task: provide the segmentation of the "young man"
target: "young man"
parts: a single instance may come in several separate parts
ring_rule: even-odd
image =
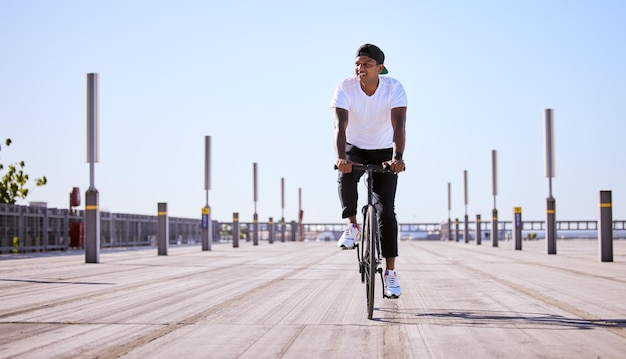
[[[373,189],[375,198],[379,203],[379,222],[382,256],[386,259],[385,282],[385,296],[397,299],[401,294],[395,269],[395,259],[398,254],[398,236],[397,221],[395,215],[395,197],[397,185],[397,174],[404,170],[403,154],[405,146],[405,130],[407,99],[404,89],[400,82],[390,77],[378,75],[387,73],[384,63],[385,55],[376,45],[364,44],[357,51],[355,65],[355,76],[339,82],[330,104],[334,112],[334,132],[336,157],[336,165],[339,171],[338,185],[343,217],[348,219],[348,224],[337,245],[343,248],[352,248],[360,233],[357,221],[357,213],[358,181],[365,171],[352,171],[352,164],[381,164],[391,169],[392,173],[373,173]]]

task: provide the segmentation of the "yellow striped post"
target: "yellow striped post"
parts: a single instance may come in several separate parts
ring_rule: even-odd
[[[492,228],[491,233],[492,247],[498,247],[498,213],[497,209],[494,208],[492,212]]]
[[[522,250],[522,230],[523,226],[522,217],[522,207],[514,207],[514,226],[513,233],[515,244],[515,250]]]
[[[210,212],[210,206],[206,206],[202,208],[201,213],[202,240],[202,251],[211,251],[212,239],[212,226]]]
[[[97,189],[91,189],[86,192],[85,201],[85,248],[85,257],[86,263],[99,263],[100,245],[100,225],[99,196]]]
[[[239,219],[239,213],[235,212],[234,214],[233,212],[232,234],[233,248],[235,248],[239,247],[240,226]]]
[[[274,220],[273,222],[273,217],[269,217],[268,224],[268,241],[271,245],[274,241],[275,231]]]
[[[555,199],[552,197],[547,197],[546,223],[546,236],[547,254],[557,254],[556,237],[557,239],[556,220],[556,208]]]
[[[600,191],[600,199],[599,206],[600,210],[599,231],[598,229],[599,236],[598,240],[599,244],[600,262],[613,262],[613,235],[612,202],[612,195],[611,191]]]
[[[158,203],[158,207],[157,212],[158,216],[157,223],[157,245],[158,255],[167,255],[168,253],[169,224],[167,210],[167,203]]]
[[[258,219],[258,215],[259,214],[255,213],[253,215],[253,230],[252,228],[253,245],[256,246],[259,244],[259,230]]]
[[[481,228],[481,216],[482,215],[478,214],[476,216],[476,243],[477,245],[481,245],[481,235],[482,237]]]

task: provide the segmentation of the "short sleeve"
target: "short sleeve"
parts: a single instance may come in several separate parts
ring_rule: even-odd
[[[390,107],[393,108],[402,107],[406,107],[407,105],[407,98],[406,93],[402,85],[399,81],[396,81],[393,87],[391,95]]]
[[[336,108],[349,109],[350,104],[349,101],[349,97],[346,92],[343,85],[344,81],[338,82],[338,84],[334,92],[331,100],[329,106],[331,108]]]

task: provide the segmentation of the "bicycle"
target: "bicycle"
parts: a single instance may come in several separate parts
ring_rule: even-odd
[[[367,175],[367,204],[362,208],[363,218],[363,224],[360,243],[355,243],[354,249],[356,249],[359,268],[359,272],[361,276],[361,282],[365,284],[368,319],[372,319],[374,306],[375,292],[376,273],[380,274],[380,278],[383,298],[385,298],[383,272],[380,264],[382,263],[380,238],[378,228],[378,215],[373,196],[373,173],[388,173],[392,172],[388,168],[381,165],[353,165],[351,170],[363,170]]]

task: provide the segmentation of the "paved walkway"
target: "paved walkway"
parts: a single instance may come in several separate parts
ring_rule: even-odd
[[[512,242],[501,242],[499,248],[472,243],[428,241],[402,242],[398,267],[404,295],[396,300],[377,298],[373,320],[367,320],[363,287],[358,277],[355,251],[339,251],[333,243],[297,242],[253,245],[245,241],[236,249],[227,244],[214,245],[211,252],[202,252],[199,247],[169,247],[169,256],[157,256],[156,248],[101,252],[99,264],[86,264],[83,253],[28,256],[22,260],[0,255],[0,357],[5,358],[445,358],[623,358],[626,354],[626,241],[614,241],[614,263],[599,262],[597,241],[589,240],[557,241],[558,255],[546,255],[545,241],[524,242],[523,251],[515,251]]]

